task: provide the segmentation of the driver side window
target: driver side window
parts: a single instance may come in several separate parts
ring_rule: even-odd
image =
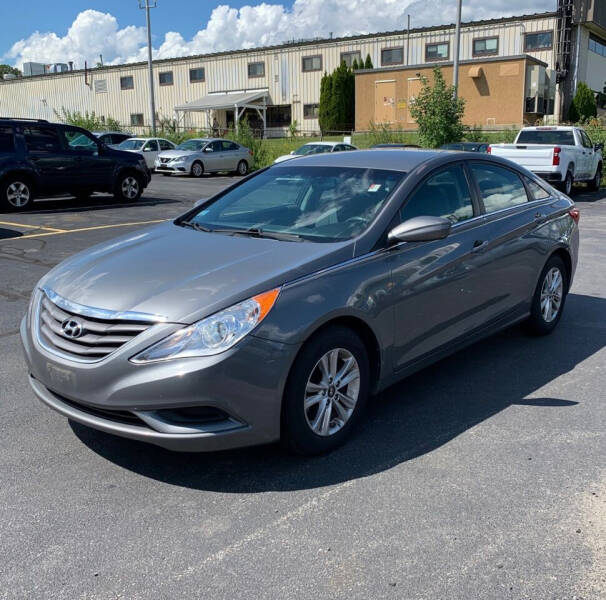
[[[402,222],[414,217],[423,216],[434,216],[448,218],[454,224],[473,217],[473,206],[469,187],[461,165],[451,165],[428,177],[411,195],[400,210],[400,218]]]
[[[79,152],[84,152],[92,154],[98,152],[98,144],[97,140],[90,137],[79,130],[68,127],[63,128],[63,133],[65,140],[65,145],[68,150]]]

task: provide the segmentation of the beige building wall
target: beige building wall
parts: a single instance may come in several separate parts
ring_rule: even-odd
[[[527,57],[508,60],[476,61],[461,64],[459,72],[459,95],[465,99],[464,124],[491,127],[520,126],[524,120],[524,88]],[[356,75],[356,114],[355,125],[357,131],[369,130],[371,122],[388,124],[395,129],[416,129],[416,124],[410,113],[410,102],[418,93],[421,87],[421,75],[432,81],[432,68],[414,68],[374,70]],[[447,85],[452,83],[453,65],[444,65],[442,71]]]

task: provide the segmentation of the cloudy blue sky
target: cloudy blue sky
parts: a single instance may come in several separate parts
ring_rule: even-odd
[[[266,0],[262,2],[235,0],[225,0],[222,4],[212,0],[157,0],[157,8],[152,10],[152,23],[154,55],[160,58],[282,43],[288,40],[330,35],[345,35],[392,30],[405,27],[406,15],[410,13],[413,26],[433,25],[455,21],[456,0]],[[93,64],[101,53],[106,63],[119,63],[145,59],[145,12],[138,9],[138,0],[28,0],[24,2],[0,0],[0,61],[19,66],[26,61],[52,63],[73,60],[80,69],[86,59]],[[555,10],[556,0],[463,0],[465,21]]]

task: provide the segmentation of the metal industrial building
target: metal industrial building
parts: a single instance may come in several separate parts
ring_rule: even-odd
[[[454,24],[342,38],[299,41],[277,46],[153,61],[157,113],[160,118],[176,119],[180,127],[207,127],[216,119],[221,128],[232,126],[239,116],[247,115],[256,127],[266,126],[268,135],[277,134],[296,121],[299,130],[312,132],[319,129],[317,117],[321,76],[325,71],[330,72],[343,60],[350,64],[369,55],[376,69],[359,73],[356,78],[391,79],[390,71],[408,71],[407,80],[434,64],[444,65],[446,72],[452,62],[455,30]],[[472,77],[470,68],[481,65],[483,75],[497,78],[499,73],[511,73],[511,64],[521,64],[515,86],[500,84],[488,88],[492,103],[517,106],[513,112],[490,110],[470,115],[467,121],[486,126],[513,126],[551,114],[557,119],[565,111],[578,82],[585,81],[595,92],[601,92],[606,81],[606,0],[558,0],[556,12],[464,23],[461,30],[461,94],[465,96],[466,77],[478,84],[478,77]],[[137,133],[149,125],[149,97],[146,62],[24,77],[0,81],[0,115],[56,120],[55,112],[64,107],[69,110],[90,111],[115,119]],[[404,128],[415,128],[403,111],[398,119],[398,108],[403,106],[410,94],[407,90],[402,101],[397,93],[384,95],[394,104],[394,125]],[[364,117],[356,119],[356,127],[363,130],[370,120],[377,121],[376,109],[367,108]],[[501,63],[497,71],[489,66],[494,62]],[[375,89],[371,101],[376,104]]]

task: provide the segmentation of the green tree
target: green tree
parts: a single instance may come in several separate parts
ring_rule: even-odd
[[[22,74],[20,70],[7,64],[0,64],[0,79],[1,77],[2,79],[5,74],[12,74],[17,76],[18,77],[22,76]]]
[[[320,89],[319,118],[320,127],[323,132],[332,131],[343,131],[352,129],[355,118],[355,80],[353,70],[347,67],[343,60],[338,68],[329,76],[326,72],[321,81]]]
[[[354,59],[353,64],[352,62],[352,67],[351,67],[353,71],[355,71],[359,69],[361,67],[359,67],[357,59]]]
[[[576,122],[589,119],[597,116],[597,106],[595,96],[593,92],[586,83],[580,82],[577,86],[576,93],[569,109],[568,117],[569,121],[576,123]]]
[[[371,69],[373,68],[373,64],[369,53],[367,56],[365,60],[364,67],[366,69]]]
[[[59,112],[54,109],[54,113],[58,120],[64,123],[84,128],[90,131],[101,131],[105,130],[116,131],[122,131],[122,127],[117,120],[111,117],[104,118],[96,114],[95,111],[90,112],[86,111],[82,113],[79,111],[71,111],[62,106]]]
[[[418,126],[421,145],[425,147],[435,148],[447,143],[461,141],[465,132],[465,127],[462,122],[464,111],[464,100],[454,96],[455,89],[453,85],[447,86],[440,67],[434,67],[433,72],[433,85],[430,84],[426,77],[421,76],[422,89],[414,100],[410,102],[410,111]]]

